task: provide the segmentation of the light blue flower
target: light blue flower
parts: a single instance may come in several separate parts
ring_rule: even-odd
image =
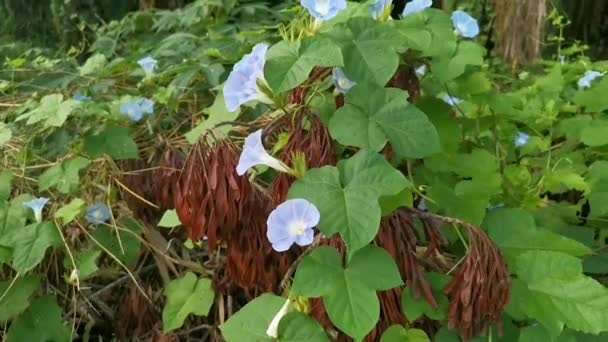
[[[390,10],[392,5],[392,0],[377,0],[369,6],[369,9],[374,20],[375,19],[382,18],[387,14],[391,15],[390,14]]]
[[[136,102],[143,114],[153,114],[154,112],[154,102],[147,98],[139,98]]]
[[[445,103],[451,106],[455,106],[459,104],[461,101],[461,99],[446,94],[445,96],[444,94],[443,100]]]
[[[121,104],[120,109],[120,113],[127,116],[130,120],[137,122],[138,121],[142,119],[143,113],[141,107],[135,102],[126,102]]]
[[[302,247],[311,244],[314,238],[314,228],[319,222],[320,218],[320,214],[317,208],[311,203],[304,199],[291,199],[277,206],[270,214],[267,221],[267,237],[271,243],[274,250],[280,252],[286,251],[295,243]]]
[[[92,98],[88,96],[84,95],[79,92],[76,92],[73,96],[73,100],[78,101],[88,101],[92,100]]]
[[[141,66],[147,76],[153,74],[157,66],[157,60],[150,56],[146,56],[138,61],[137,63]]]
[[[479,34],[479,27],[476,19],[475,19],[465,12],[460,10],[452,12],[451,18],[454,28],[455,28],[454,32],[458,35],[462,36],[466,38],[473,38]]]
[[[243,147],[236,169],[238,175],[241,176],[245,174],[247,170],[257,165],[265,165],[281,172],[289,172],[288,167],[279,160],[271,156],[265,149],[262,142],[262,131],[261,129],[246,137]]]
[[[252,100],[257,100],[264,103],[271,104],[274,102],[258,87],[258,82],[266,83],[263,73],[264,72],[265,58],[269,45],[265,43],[259,43],[253,47],[252,52],[246,55],[238,62],[234,66],[224,86],[224,97],[226,106],[229,112],[233,112],[237,110],[240,105]]]
[[[522,147],[527,144],[528,141],[530,137],[529,135],[523,132],[519,132],[516,136],[514,140],[514,145],[517,147]]]
[[[566,57],[564,55],[560,55],[559,57],[558,55],[558,58],[560,62],[560,64],[565,64]]]
[[[417,206],[418,209],[420,210],[427,211],[428,209],[426,202],[424,198],[422,198],[419,202]]]
[[[351,88],[357,84],[357,83],[348,79],[341,68],[336,67],[332,71],[332,81],[336,89],[339,93],[346,94]]]
[[[502,204],[499,204],[488,206],[486,210],[488,211],[492,211],[500,208],[504,208],[505,205],[501,203]]]
[[[426,65],[423,64],[415,69],[415,74],[419,77],[423,77],[426,73],[427,69]]]
[[[585,72],[584,76],[579,79],[577,83],[579,88],[581,89],[585,88],[589,88],[591,86],[591,82],[602,75],[603,74],[597,71],[589,70]]]
[[[38,223],[42,222],[42,212],[44,207],[47,203],[49,200],[49,198],[39,197],[41,198],[36,198],[27,202],[24,202],[23,205],[32,209],[34,213],[37,224]]]
[[[111,216],[110,210],[108,206],[102,203],[97,203],[91,205],[87,207],[85,218],[89,224],[101,224],[109,220]]]
[[[402,14],[403,16],[407,16],[415,13],[420,12],[432,6],[432,0],[413,0],[407,3],[406,4],[404,10]]]
[[[312,16],[318,20],[324,21],[329,20],[333,18],[337,15],[339,11],[346,9],[347,5],[345,0],[301,0],[301,6],[307,9]]]

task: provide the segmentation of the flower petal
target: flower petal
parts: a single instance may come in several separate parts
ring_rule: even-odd
[[[320,218],[320,214],[317,208],[311,203],[304,199],[290,199],[277,206],[270,214],[267,221],[267,237],[276,251],[286,251],[294,242],[301,246],[310,245],[314,238],[314,232],[313,227],[317,225]]]
[[[268,49],[269,45],[265,43],[259,43],[254,46],[251,53],[244,56],[240,61],[235,64],[224,85],[223,91],[226,106],[229,112],[233,112],[237,110],[239,106],[252,100],[258,100],[268,103],[269,99],[259,88],[258,84],[258,80],[265,82],[263,73],[265,62],[265,56]]]
[[[476,19],[475,19],[465,12],[460,10],[452,12],[451,18],[453,25],[455,29],[455,33],[462,36],[466,38],[473,38],[479,34],[479,27]]]
[[[245,174],[247,170],[257,165],[265,165],[282,172],[287,172],[288,170],[281,161],[271,156],[265,149],[262,142],[262,130],[260,129],[247,137],[243,146],[243,150],[240,156],[236,169],[237,174],[241,176]]]
[[[346,9],[347,5],[345,0],[301,0],[300,5],[307,9],[311,16],[317,19],[322,20],[329,20],[336,16],[339,11]]]
[[[423,11],[423,10],[432,6],[432,0],[413,0],[407,3],[406,4],[404,10],[402,14],[403,16],[407,16],[415,13]]]
[[[357,83],[348,79],[341,68],[336,67],[332,71],[332,81],[336,89],[339,93],[346,94],[351,88],[357,84]]]

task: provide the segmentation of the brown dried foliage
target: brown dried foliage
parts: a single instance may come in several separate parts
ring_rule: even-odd
[[[409,102],[414,103],[417,101],[420,96],[420,83],[415,73],[414,67],[409,65],[401,65],[391,80],[390,79],[387,85],[390,87],[399,88],[407,91],[409,95],[408,100]]]
[[[335,150],[328,130],[318,116],[312,113],[301,111],[293,117],[287,116],[276,126],[271,129],[276,132],[285,129],[291,134],[288,142],[283,148],[278,157],[284,161],[289,160],[294,153],[299,152],[303,153],[308,168],[317,168],[326,165],[335,165],[336,161]],[[287,193],[294,180],[293,177],[285,173],[279,173],[274,180],[272,186],[275,204],[282,203],[286,198]],[[305,124],[309,126],[308,130],[304,129]]]
[[[466,341],[479,334],[484,334],[489,326],[495,323],[499,324],[502,310],[509,300],[509,275],[502,257],[496,247],[487,235],[480,229],[471,226],[467,227],[469,235],[469,249],[467,255],[450,282],[444,289],[450,300],[447,317],[449,327],[458,329],[462,338]]]
[[[240,217],[240,202],[251,194],[252,188],[246,177],[237,177],[235,170],[238,160],[238,155],[236,148],[229,139],[217,139],[209,133],[200,139],[190,152],[176,186],[174,196],[174,202],[178,216],[183,225],[187,228],[190,239],[197,241],[207,236],[209,248],[214,250],[218,239],[228,236],[236,227]]]

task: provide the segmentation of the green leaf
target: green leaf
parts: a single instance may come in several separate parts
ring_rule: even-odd
[[[581,243],[545,229],[537,228],[532,215],[523,209],[502,208],[493,210],[486,216],[483,226],[488,232],[493,241],[497,244],[508,260],[512,261],[522,253],[532,250],[547,251],[557,251],[569,254],[575,256],[581,256],[592,253],[588,247]]]
[[[371,245],[361,249],[353,256],[349,262],[347,271],[351,276],[372,289],[379,290],[388,290],[403,284],[399,271],[395,262],[390,254],[382,248]]]
[[[453,33],[453,26],[449,14],[442,10],[430,8],[423,11],[410,15],[396,23],[397,28],[406,47],[420,51],[425,56],[452,56],[457,47],[457,41],[456,37]]]
[[[0,297],[2,298],[0,301],[0,322],[5,322],[14,318],[28,308],[30,304],[29,298],[39,286],[40,281],[38,276],[30,275],[25,275],[27,276],[17,278],[14,283],[10,280],[0,282]]]
[[[391,256],[384,249],[369,245],[354,253],[347,268],[343,270],[341,258],[333,247],[319,247],[304,258],[298,266],[292,288],[292,294],[314,297],[322,296],[325,308],[332,322],[340,329],[356,340],[362,340],[376,324],[380,314],[380,307],[376,291],[381,290],[387,290],[403,284],[397,267]],[[323,277],[318,276],[323,273]]]
[[[319,297],[332,291],[334,285],[337,281],[337,278],[342,271],[342,263],[341,258],[335,248],[327,246],[317,247],[305,257],[302,260],[298,265],[294,280],[291,289],[291,294],[307,297]],[[323,274],[323,277],[319,277],[319,274]]]
[[[586,194],[589,192],[589,185],[586,183],[584,178],[576,172],[567,170],[550,170],[545,175],[545,189],[549,192],[557,194],[558,193],[563,193],[573,189],[580,191]]]
[[[0,123],[0,147],[2,146],[9,141],[12,137],[12,132],[8,126],[5,123],[1,122]]]
[[[380,342],[431,342],[428,336],[423,330],[417,329],[407,329],[402,326],[398,325],[393,325],[386,329],[381,338]]]
[[[468,41],[461,41],[458,46],[453,55],[442,55],[438,56],[432,60],[431,67],[434,76],[436,76],[440,81],[445,82],[456,78],[464,73],[467,66],[470,65],[479,66],[483,64],[483,59],[484,49],[476,43]]]
[[[129,134],[129,129],[125,127],[115,126],[108,126],[103,131],[98,134],[90,134],[85,137],[84,142],[84,149],[91,158],[96,158],[104,154],[107,154],[111,157],[117,160],[130,159],[134,159],[138,157],[138,148],[136,144]]]
[[[78,190],[80,181],[79,174],[81,170],[89,166],[91,160],[81,157],[76,157],[52,166],[39,176],[39,190],[44,191],[54,186],[58,190],[63,193],[67,194],[76,192]]]
[[[370,289],[357,278],[353,278],[348,272],[344,272],[342,277],[334,285],[334,290],[323,297],[324,306],[331,321],[341,330],[357,341],[361,341],[371,331],[378,321],[380,316],[380,305],[375,290]]]
[[[321,218],[318,228],[328,236],[338,232],[342,235],[350,254],[368,244],[376,235],[380,224],[381,210],[378,201],[380,197],[397,194],[405,188],[408,184],[403,175],[395,169],[379,154],[363,150],[347,160],[340,161],[337,167],[329,166],[307,171],[304,177],[294,183],[290,189],[288,198],[303,198],[309,200],[320,210]]]
[[[329,122],[330,134],[340,143],[378,151],[380,151],[389,140],[397,156],[409,158],[422,158],[438,152],[440,148],[439,140],[436,130],[425,114],[407,102],[407,93],[402,90],[393,88],[381,88],[376,86],[358,85],[351,89],[346,97],[346,104],[337,111]]]
[[[85,201],[79,198],[74,198],[67,204],[63,206],[58,210],[54,213],[54,218],[61,219],[62,223],[65,225],[71,222],[83,212],[85,205]]]
[[[190,131],[185,134],[185,138],[190,144],[194,144],[205,131],[212,128],[222,122],[233,121],[240,115],[240,107],[233,112],[229,112],[226,107],[223,93],[221,90],[215,98],[214,103],[209,107],[202,111],[207,114],[207,118],[205,119]],[[226,132],[232,128],[228,125],[215,129],[221,132]]]
[[[133,220],[128,218],[121,221],[122,226],[116,227],[102,226],[98,226],[92,236],[106,249],[115,257],[127,266],[131,266],[136,262],[139,255],[141,242],[137,237],[141,231],[141,227]]]
[[[55,127],[61,127],[68,117],[77,106],[78,102],[71,99],[64,100],[63,95],[59,94],[51,94],[42,98],[37,108],[33,110],[20,115],[15,121],[27,120],[26,124],[29,125],[35,124],[44,120],[43,126],[46,128]]]
[[[521,303],[520,308],[529,317],[537,320],[542,324],[554,335],[559,335],[565,325],[573,329],[588,333],[597,334],[604,331],[608,331],[608,289],[592,278],[585,276],[582,272],[582,267],[580,259],[560,252],[538,250],[525,252],[517,257],[515,265],[515,271],[527,288],[524,292],[515,293],[513,301]]]
[[[12,267],[19,273],[24,274],[33,268],[41,262],[48,248],[54,246],[61,244],[61,239],[58,233],[57,228],[53,223],[47,222],[42,222],[29,225],[17,230],[12,230],[6,235],[0,237],[0,245],[7,246],[13,249],[13,258]]]
[[[107,60],[104,54],[96,53],[87,59],[84,65],[79,68],[80,75],[85,76],[92,75],[102,70],[102,68],[107,64]]]
[[[100,250],[93,249],[89,249],[78,252],[74,256],[75,262],[78,273],[79,280],[83,281],[91,277],[94,273],[98,271],[97,260],[101,254]],[[66,255],[64,259],[64,267],[68,270],[72,270],[74,266],[73,265],[68,255]]]
[[[266,57],[267,59],[264,72],[265,78],[272,89],[275,93],[282,93],[296,87],[305,81],[315,66],[329,67],[342,65],[342,53],[340,49],[331,39],[321,36],[316,36],[292,42],[286,41],[282,41],[272,46],[268,51]]]
[[[608,121],[602,120],[593,120],[589,125],[584,128],[580,134],[581,138],[581,142],[588,146],[595,147],[603,146],[608,144]]]
[[[172,228],[179,226],[181,223],[178,217],[175,209],[171,209],[166,211],[165,212],[160,220],[158,224],[159,227]]]
[[[440,291],[433,291],[439,305],[437,309],[433,309],[431,305],[421,296],[419,298],[415,298],[411,292],[411,287],[408,286],[403,290],[401,298],[401,307],[409,322],[415,321],[423,315],[425,315],[434,320],[441,320],[445,319],[449,302],[446,296]]]
[[[12,172],[8,171],[9,170],[5,170],[0,172],[0,201],[2,201],[7,200],[10,196],[12,188],[12,182],[13,176]]]
[[[399,37],[395,29],[388,25],[378,25],[370,18],[352,18],[347,24],[348,34],[347,38],[343,42],[342,50],[344,61],[344,71],[348,78],[360,84],[370,82],[380,86],[384,86],[394,74],[398,67],[399,63],[399,57],[396,50],[399,43]]]
[[[281,320],[278,327],[278,340],[282,342],[328,342],[330,341],[324,330],[318,322],[311,318],[298,312],[291,312],[284,316]]]
[[[65,323],[62,318],[62,311],[56,301],[55,297],[49,296],[45,296],[35,300],[23,315],[18,317],[11,325],[8,330],[7,337],[7,341],[49,342],[47,341],[62,342],[69,341],[71,336],[71,330]]]
[[[239,342],[243,341],[260,342],[269,342],[273,340],[265,333],[268,327],[274,317],[281,308],[285,302],[285,298],[270,294],[263,294],[251,301],[228,319],[220,328],[222,335],[227,342]]]
[[[174,330],[183,326],[185,320],[190,313],[199,316],[207,316],[214,301],[214,291],[212,287],[211,280],[206,278],[198,278],[192,272],[188,272],[180,279],[173,280],[167,284],[164,291],[167,301],[162,313],[163,329],[165,333]]]
[[[581,89],[577,90],[572,99],[576,105],[585,107],[587,112],[593,113],[596,112],[601,112],[608,109],[608,99],[605,95],[608,91],[608,78],[602,77],[601,79],[594,81],[589,89]]]

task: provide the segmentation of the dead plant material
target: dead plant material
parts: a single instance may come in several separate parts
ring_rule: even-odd
[[[210,249],[215,249],[218,239],[228,236],[236,227],[241,218],[240,213],[242,209],[239,203],[251,194],[252,188],[247,178],[237,176],[235,169],[239,158],[235,145],[227,138],[216,139],[211,132],[202,137],[192,149],[184,165],[183,170],[178,179],[174,195],[174,202],[178,216],[183,225],[187,228],[190,239],[197,241],[206,236]]]
[[[401,89],[407,91],[409,95],[408,100],[409,102],[414,103],[417,101],[420,96],[420,82],[415,73],[414,67],[409,65],[401,65],[393,77],[388,83],[388,86]]]
[[[510,278],[504,261],[496,247],[483,230],[467,226],[469,237],[469,249],[464,260],[455,273],[451,281],[444,289],[450,300],[447,317],[448,327],[458,329],[463,340],[467,341],[479,334],[484,334],[489,326],[493,324],[500,324],[500,315],[509,298],[509,288]]]
[[[153,305],[145,298],[136,286],[131,285],[120,302],[117,312],[116,331],[117,335],[121,341],[131,340],[135,337],[140,340],[145,340],[151,338],[150,334],[154,332],[155,328],[161,321],[160,315],[155,309]],[[149,288],[147,291],[149,296],[153,294]]]
[[[274,130],[276,132],[284,130],[290,133],[289,141],[283,148],[279,154],[279,158],[284,161],[288,161],[295,153],[302,153],[306,160],[307,168],[317,168],[326,165],[336,165],[336,160],[335,149],[328,130],[324,124],[317,115],[305,111],[301,111],[292,116],[285,116]],[[282,203],[286,198],[288,190],[295,179],[291,176],[285,173],[278,173],[274,180],[272,186],[275,204]]]

